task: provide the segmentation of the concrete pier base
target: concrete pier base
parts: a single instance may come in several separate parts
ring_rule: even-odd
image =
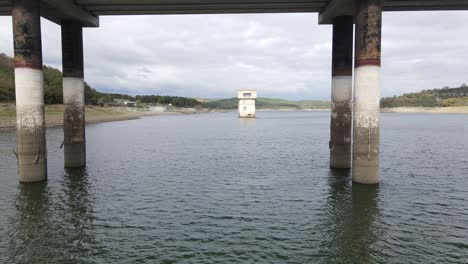
[[[354,182],[365,184],[375,184],[379,182],[379,155],[380,133],[380,70],[381,38],[382,0],[355,0],[355,6],[356,10],[355,19],[356,24],[355,65],[354,106],[353,145],[353,161],[352,178]]]
[[[63,80],[64,123],[63,125],[64,133],[64,167],[82,167],[86,166],[86,151],[85,128],[85,110],[83,68],[83,51],[82,28],[79,23],[72,21],[62,21],[62,36]]]
[[[351,168],[351,143],[352,121],[352,107],[351,103],[352,97],[352,75],[353,31],[353,17],[347,16],[335,18],[333,25],[333,43],[332,66],[332,89],[331,96],[332,102],[330,132],[330,167],[338,169],[347,169]]]
[[[85,121],[84,104],[84,82],[82,78],[77,78],[66,77],[63,79],[64,111],[64,167],[84,167],[86,164],[86,151],[85,130],[84,125]]]
[[[39,1],[35,0],[13,0],[12,13],[14,42],[16,113],[17,117],[17,149],[18,175],[19,181],[25,183],[42,181],[47,179],[47,160],[46,137],[44,102],[44,92],[42,66],[41,31],[40,26],[40,6]]]
[[[330,167],[338,169],[351,169],[351,138],[352,120],[351,103],[352,89],[351,91],[352,83],[352,76],[340,76],[338,77],[333,77],[332,85],[333,83],[331,118],[330,145]]]
[[[15,68],[15,74],[17,129],[17,143],[18,176],[20,182],[34,182],[46,180],[47,176],[47,160],[45,120],[44,104],[43,77],[42,70],[25,68]]]

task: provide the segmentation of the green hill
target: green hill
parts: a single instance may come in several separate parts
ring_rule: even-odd
[[[330,109],[330,102],[326,101],[303,100],[301,101],[291,101],[287,100],[259,97],[256,101],[256,107],[259,109]],[[236,109],[238,106],[238,98],[230,98],[228,99],[224,99],[205,102],[201,105],[207,108],[218,109]]]
[[[201,106],[214,109],[236,109],[238,104],[237,98],[223,99],[200,99],[172,96],[148,95],[143,95],[131,96],[126,94],[98,92],[85,83],[85,100],[86,104],[95,105],[104,105],[112,103],[114,99],[125,99],[139,102],[145,104],[171,104],[178,107],[190,107]],[[43,71],[44,77],[44,100],[46,104],[63,104],[62,74],[61,71],[55,68],[44,65]],[[13,59],[0,52],[0,102],[15,102],[14,76],[14,64]],[[257,108],[270,109],[290,108],[293,109],[321,109],[330,107],[330,103],[325,101],[291,101],[279,99],[263,98],[257,98]]]
[[[43,69],[44,81],[44,100],[46,104],[59,104],[63,103],[62,74],[60,70],[44,65]],[[14,63],[13,59],[2,53],[0,55],[0,102],[14,102],[15,98],[14,77]],[[98,92],[85,83],[85,99],[88,104],[96,104],[99,99],[103,94]]]
[[[126,99],[136,101],[147,104],[170,104],[181,107],[191,107],[200,106],[213,109],[236,109],[238,105],[238,98],[220,99],[196,99],[183,97],[151,95],[132,96],[124,94],[114,93],[103,93],[95,90],[85,83],[85,100],[87,104],[95,105],[99,104],[102,105],[112,103],[113,99]],[[425,90],[415,93],[409,93],[398,96],[383,98],[381,100],[381,107],[385,108],[400,107],[438,107],[461,106],[468,106],[468,86],[464,84],[457,88],[451,88],[447,87],[439,89]],[[256,106],[260,109],[330,109],[330,101],[316,101],[312,100],[292,101],[280,99],[266,98],[261,97],[257,99]],[[15,98],[14,79],[14,64],[13,59],[0,52],[0,102],[14,102]],[[60,70],[45,65],[43,69],[44,77],[44,91],[45,95],[44,100],[46,104],[62,104],[63,100],[62,85],[62,74]]]
[[[106,105],[112,103],[114,99],[125,99],[148,104],[171,104],[178,107],[191,107],[198,106],[202,103],[194,99],[184,97],[172,96],[146,95],[131,96],[126,94],[112,93],[105,93],[99,92],[92,88],[85,82],[85,100],[86,104],[95,105]],[[44,81],[44,102],[47,104],[63,104],[62,74],[61,71],[55,68],[44,65],[43,69]],[[0,53],[0,102],[15,102],[14,74],[14,64],[13,59],[2,53]]]
[[[6,54],[0,54],[0,101],[10,101],[14,100],[15,93],[14,86],[14,69],[13,60],[5,55]]]
[[[404,107],[439,107],[462,106],[468,106],[468,86],[464,84],[457,88],[451,88],[447,87],[440,89],[424,90],[420,92],[404,94],[400,96],[389,97],[381,99],[381,108]]]

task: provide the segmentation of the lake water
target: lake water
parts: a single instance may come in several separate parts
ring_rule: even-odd
[[[353,185],[348,172],[333,172],[328,168],[329,112],[258,112],[258,119],[238,120],[236,112],[226,113],[149,117],[144,119],[91,125],[87,127],[87,169],[63,171],[62,129],[48,129],[49,179],[46,183],[21,185],[17,182],[15,157],[12,151],[15,145],[15,134],[10,132],[0,132],[0,263],[468,263],[468,115],[383,114],[381,132],[381,183],[377,186]]]

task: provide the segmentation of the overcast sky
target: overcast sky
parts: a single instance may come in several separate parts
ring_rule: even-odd
[[[100,91],[123,92],[133,94],[153,94],[174,95],[209,98],[234,97],[237,89],[246,88],[257,89],[259,96],[292,99],[329,99],[331,80],[331,26],[317,24],[317,14],[249,14],[242,15],[135,16],[100,17],[100,28],[85,28],[84,36],[85,80],[93,87]],[[382,76],[382,96],[391,96],[413,91],[448,86],[457,86],[468,82],[468,12],[405,12],[385,13],[383,19]],[[44,63],[61,69],[61,55],[60,26],[43,19],[42,26]],[[12,56],[13,50],[11,17],[0,17],[0,51]]]

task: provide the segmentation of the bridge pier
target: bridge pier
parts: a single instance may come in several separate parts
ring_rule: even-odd
[[[333,26],[332,70],[332,88],[331,97],[332,103],[330,133],[330,167],[338,169],[351,169],[351,143],[352,121],[352,111],[351,107],[352,95],[352,78],[353,44],[353,16],[339,16],[334,19]]]
[[[18,174],[19,181],[25,183],[42,181],[47,179],[47,159],[44,96],[44,90],[42,66],[41,32],[40,21],[40,4],[38,0],[14,0],[12,4],[12,10],[14,50],[15,76],[16,112],[17,126],[17,138],[16,142],[17,152]]]
[[[62,20],[62,24],[61,28],[62,34],[62,53],[63,75],[63,92],[64,114],[63,124],[64,140],[64,167],[84,167],[86,163],[85,119],[84,82],[83,50],[82,25],[78,22],[70,20]]]
[[[353,151],[352,176],[353,182],[367,184],[377,184],[379,181],[379,155],[380,133],[380,96],[381,32],[383,0],[354,0],[355,8],[355,20],[356,26],[355,47],[354,112],[353,135]]]

